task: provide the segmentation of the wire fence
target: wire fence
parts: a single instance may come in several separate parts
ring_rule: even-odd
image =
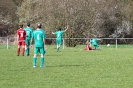
[[[133,45],[133,38],[97,38],[99,39],[98,43],[101,45],[105,45],[110,44],[115,45],[116,50],[117,49],[119,45]],[[84,45],[86,41],[92,39],[90,38],[63,38],[63,45],[62,43],[63,49],[64,49],[67,44],[70,43],[72,42],[70,41],[76,41],[76,45]],[[0,45],[2,45],[6,46],[6,49],[9,49],[9,46],[12,45],[17,45],[17,40],[16,42],[17,38],[15,37],[0,37]],[[55,45],[56,43],[55,38],[46,38],[46,44],[49,45]],[[67,42],[68,41],[70,42]]]

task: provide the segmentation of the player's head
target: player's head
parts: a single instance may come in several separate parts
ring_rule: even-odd
[[[58,31],[61,31],[63,29],[59,28],[58,27]]]
[[[27,26],[30,27],[30,23],[27,23]]]
[[[42,24],[38,23],[37,26],[37,28],[41,28],[42,26]]]
[[[20,24],[20,28],[23,28],[23,24]]]

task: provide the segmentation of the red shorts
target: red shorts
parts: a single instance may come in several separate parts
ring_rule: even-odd
[[[20,41],[22,42],[18,42],[18,46],[22,46],[20,45],[25,46],[25,41]]]
[[[85,45],[87,46],[83,49],[86,50],[93,50],[89,45]]]

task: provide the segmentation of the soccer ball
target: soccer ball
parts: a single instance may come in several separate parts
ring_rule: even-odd
[[[110,44],[107,44],[107,47],[110,47]]]

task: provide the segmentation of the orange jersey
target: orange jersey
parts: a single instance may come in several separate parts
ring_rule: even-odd
[[[19,41],[25,41],[26,33],[24,29],[22,28],[21,28],[17,30],[18,40]]]

